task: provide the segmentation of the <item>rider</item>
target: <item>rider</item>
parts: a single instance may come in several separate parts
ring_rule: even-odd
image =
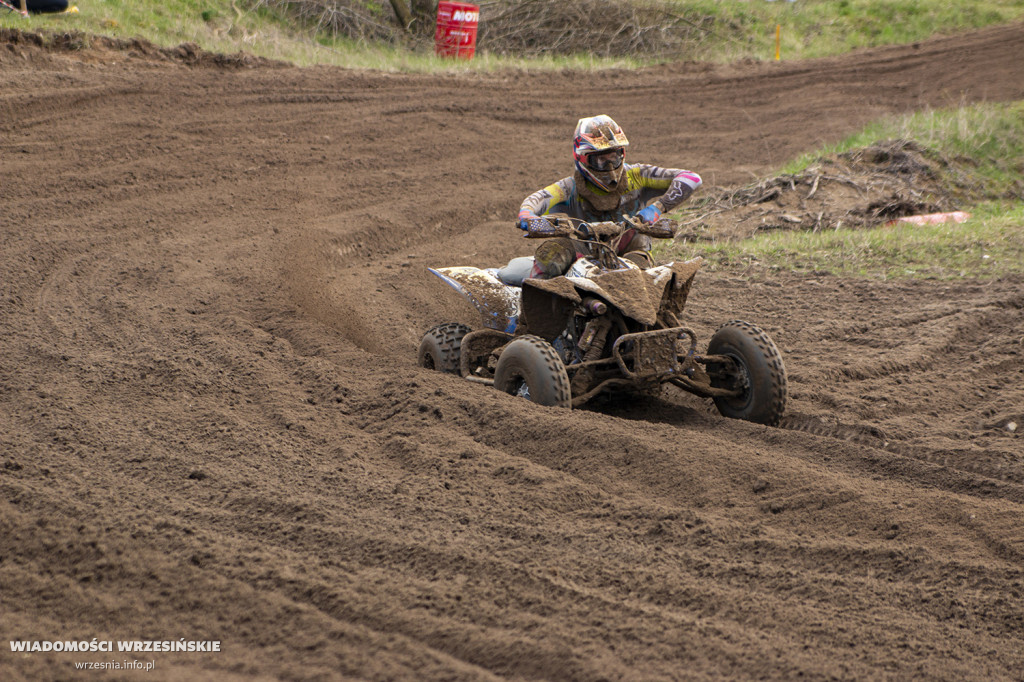
[[[624,162],[625,149],[629,143],[620,126],[606,114],[579,119],[573,141],[575,168],[574,174],[531,194],[523,201],[519,213],[518,227],[532,236],[564,237],[563,233],[542,215],[563,214],[588,222],[621,221],[626,217],[635,217],[647,224],[653,224],[688,198],[703,182],[693,171],[663,168],[646,164],[628,164]],[[577,254],[568,239],[552,239],[538,247],[533,275],[553,277],[566,273]],[[652,243],[651,236],[639,234],[633,229],[628,229],[612,244],[619,255],[630,254],[631,259],[645,267],[652,263],[649,253]]]

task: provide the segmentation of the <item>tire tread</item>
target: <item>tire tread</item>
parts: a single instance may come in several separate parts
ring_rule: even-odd
[[[767,398],[758,418],[753,421],[776,427],[780,422],[785,411],[788,395],[788,381],[784,363],[776,346],[769,336],[759,327],[749,322],[736,319],[722,324],[716,332],[715,337],[724,329],[732,328],[737,330],[756,345],[764,358],[769,374],[769,386],[770,392]]]
[[[429,342],[433,343],[440,356],[435,369],[445,373],[460,374],[460,358],[462,338],[471,331],[470,327],[460,323],[448,322],[434,326],[426,332],[421,343],[419,354],[420,363],[423,367],[424,352]]]

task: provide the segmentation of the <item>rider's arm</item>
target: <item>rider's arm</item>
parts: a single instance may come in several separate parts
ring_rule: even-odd
[[[639,164],[628,168],[630,187],[641,187],[641,203],[655,205],[659,214],[672,210],[681,204],[703,183],[698,174],[688,170],[663,168],[646,164]]]
[[[529,226],[529,221],[551,213],[564,213],[568,211],[569,198],[572,186],[572,178],[565,178],[528,196],[523,202],[518,214],[519,220],[518,224],[520,229],[527,230]]]

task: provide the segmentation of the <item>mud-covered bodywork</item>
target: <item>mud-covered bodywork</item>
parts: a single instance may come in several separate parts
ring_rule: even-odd
[[[614,270],[602,270],[582,258],[566,276],[546,280],[528,279],[523,282],[522,307],[531,332],[549,340],[558,336],[565,325],[565,317],[572,314],[574,304],[580,303],[584,296],[591,295],[598,297],[619,310],[623,316],[647,327],[654,326],[659,320],[659,314],[665,310],[677,316],[684,307],[691,283],[703,260],[698,257],[682,263],[673,263],[644,270],[636,267],[625,267]]]
[[[520,313],[520,289],[503,283],[491,272],[474,267],[462,266],[433,269],[428,269],[460,293],[476,307],[483,316],[485,327],[508,333],[514,332]]]

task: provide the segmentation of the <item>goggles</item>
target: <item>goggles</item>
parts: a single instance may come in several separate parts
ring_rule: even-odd
[[[624,152],[623,148],[618,148],[600,152],[590,153],[586,158],[586,165],[591,169],[599,172],[613,170],[619,168],[623,162]]]

